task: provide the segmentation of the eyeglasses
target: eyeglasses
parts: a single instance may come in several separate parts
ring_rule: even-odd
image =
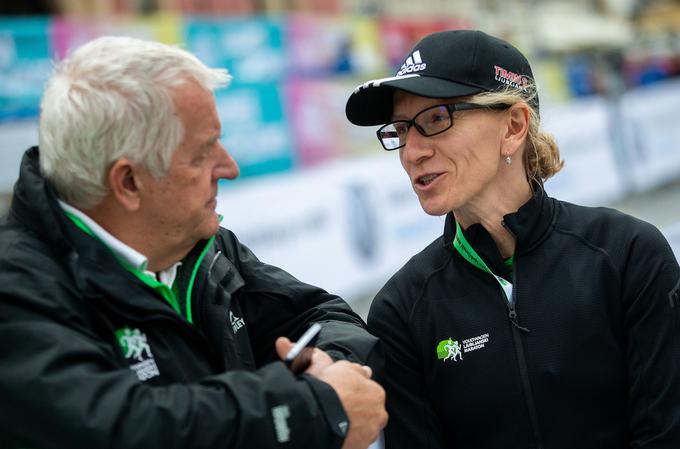
[[[432,106],[423,110],[418,113],[410,120],[395,120],[384,125],[376,131],[377,136],[385,150],[391,151],[404,147],[406,142],[406,136],[411,126],[414,126],[419,133],[426,137],[430,137],[442,133],[452,127],[453,123],[453,112],[457,111],[477,109],[491,109],[496,110],[503,109],[507,109],[510,105],[502,104],[483,105],[470,103],[457,103],[453,104],[444,104]]]

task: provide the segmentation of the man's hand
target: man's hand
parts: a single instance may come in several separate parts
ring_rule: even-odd
[[[341,449],[366,449],[371,443],[377,439],[380,431],[386,425],[388,417],[385,407],[385,391],[380,385],[370,379],[372,372],[370,367],[346,361],[333,362],[329,355],[316,347],[312,359],[312,363],[306,372],[329,384],[335,391],[341,402],[350,421],[350,428],[343,445]],[[276,349],[278,354],[282,359],[293,345],[285,336],[276,340]]]
[[[331,357],[326,352],[314,347],[310,366],[305,371],[305,372],[318,378],[318,374],[326,368],[334,363]],[[275,341],[275,346],[277,353],[281,360],[283,360],[294,344],[287,337],[280,337]]]
[[[371,373],[370,367],[346,361],[337,361],[325,369],[316,377],[332,386],[338,395],[350,422],[349,431],[342,447],[344,449],[366,449],[371,443],[377,439],[380,431],[386,425],[388,417],[385,407],[385,391],[380,385],[370,379]]]

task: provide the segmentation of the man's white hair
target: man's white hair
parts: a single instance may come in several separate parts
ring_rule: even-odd
[[[184,130],[171,96],[174,89],[189,81],[194,81],[209,91],[228,85],[231,78],[226,69],[210,69],[189,52],[169,45],[126,37],[101,37],[83,45],[57,66],[46,87],[41,104],[39,141],[41,170],[44,176],[52,182],[61,198],[72,205],[86,209],[99,204],[108,191],[107,173],[112,163],[123,157],[144,166],[157,178],[166,174],[173,154],[183,138]]]

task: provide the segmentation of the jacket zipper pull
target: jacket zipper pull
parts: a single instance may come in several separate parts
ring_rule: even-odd
[[[509,317],[513,326],[522,331],[530,334],[530,330],[527,328],[519,325],[517,321],[517,314],[515,310],[514,303],[513,304],[512,302],[508,304],[509,312]]]

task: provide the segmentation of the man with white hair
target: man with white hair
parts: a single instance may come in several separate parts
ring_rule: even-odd
[[[233,234],[219,225],[221,218],[215,212],[218,180],[237,178],[240,169],[220,142],[221,128],[212,91],[229,83],[227,71],[208,68],[190,53],[170,46],[123,37],[104,37],[86,44],[58,65],[45,90],[41,106],[39,147],[29,148],[24,157],[9,214],[0,229],[0,447],[86,448],[366,448],[386,423],[383,389],[369,377],[382,362],[377,340],[365,331],[363,322],[340,298],[301,282],[280,269],[260,262]],[[323,325],[310,366],[302,375],[293,374],[279,359],[314,321]]]

